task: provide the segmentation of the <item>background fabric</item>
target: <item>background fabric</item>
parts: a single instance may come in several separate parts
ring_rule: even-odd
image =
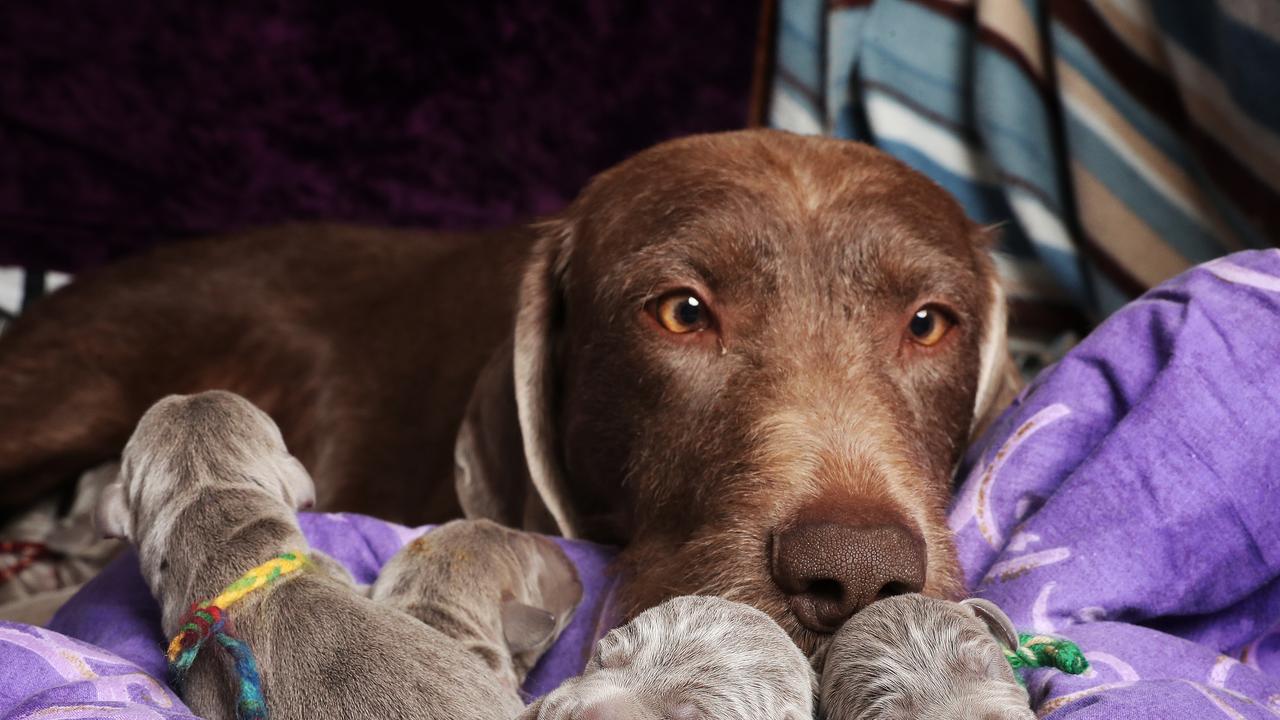
[[[38,3],[0,3],[0,263],[76,271],[162,241],[289,220],[314,219],[461,229],[496,226],[559,209],[592,174],[657,141],[687,133],[738,128],[747,121],[759,3],[755,0],[701,0],[697,2],[486,0],[450,3],[287,0],[247,3],[52,0]]]
[[[966,580],[975,593],[999,603],[1023,631],[1062,634],[1080,643],[1093,668],[1080,677],[1042,669],[1029,675],[1029,691],[1041,717],[1081,720],[1273,718],[1280,713],[1280,471],[1280,312],[1280,250],[1234,254],[1178,276],[1114,315],[1025,391],[967,456],[950,518]],[[163,717],[173,699],[137,672],[164,677],[159,614],[129,553],[117,560],[60,611],[50,628],[101,648],[93,651],[25,626],[0,625],[0,667],[19,669],[0,682],[0,718],[19,717],[51,703],[92,700],[95,684],[134,687],[146,711],[66,717]],[[532,675],[526,689],[541,694],[581,668],[595,638],[613,624],[609,548],[561,541],[582,575],[587,595],[572,625]],[[356,515],[302,515],[309,540],[351,568],[357,579],[368,583],[397,548],[417,532]],[[77,653],[111,651],[120,660],[88,665],[95,677],[53,650],[72,647]],[[103,679],[103,664],[131,680]],[[47,689],[50,681],[70,685],[63,695]]]
[[[1007,256],[1001,264],[1016,299],[1035,301],[1043,312],[1076,307],[1095,319],[1190,266],[1238,249],[1268,247],[1280,237],[1280,62],[1280,7],[1268,0],[794,0],[779,0],[770,122],[775,127],[870,141],[934,178],[961,200],[970,214],[981,222],[1001,225]]]

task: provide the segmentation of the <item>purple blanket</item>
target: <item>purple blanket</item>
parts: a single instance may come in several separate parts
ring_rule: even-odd
[[[1202,266],[1159,287],[1117,314],[1024,392],[984,440],[970,450],[951,517],[967,579],[976,592],[1001,604],[1022,629],[1065,634],[1081,644],[1093,666],[1083,677],[1038,670],[1029,677],[1029,690],[1042,718],[1271,718],[1280,715],[1280,474],[1280,282],[1280,250],[1239,254]],[[132,556],[124,556],[67,605],[46,631],[0,623],[0,717],[133,718],[191,717],[164,684],[157,608],[143,585]],[[540,694],[579,669],[594,636],[607,625],[611,581],[605,571],[611,552],[586,543],[564,542],[584,577],[588,597],[572,626],[531,677],[526,689]],[[312,515],[302,518],[308,537],[367,582],[413,531],[354,515]]]

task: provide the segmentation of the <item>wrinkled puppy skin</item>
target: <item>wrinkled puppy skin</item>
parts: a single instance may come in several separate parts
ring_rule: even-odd
[[[1033,720],[1027,691],[1017,681],[1003,650],[1017,643],[1017,634],[1004,612],[988,601],[973,599],[957,603],[911,594],[882,599],[857,614],[836,634],[826,652],[820,686],[820,717],[830,720]]]
[[[632,622],[607,634],[598,644],[584,672],[530,706],[519,720],[585,720],[606,718],[624,720],[809,720],[812,716],[815,681],[809,662],[783,629],[762,612],[745,605],[714,597],[687,596],[674,598],[637,616]]]
[[[294,509],[307,506],[315,495],[311,479],[286,449],[276,424],[264,413],[239,396],[217,390],[192,396],[169,396],[145,413],[124,451],[119,481],[105,490],[98,509],[98,525],[107,535],[127,538],[137,546],[143,576],[162,608],[163,631],[171,638],[191,604],[214,597],[245,572],[284,552],[307,552],[312,565],[246,596],[228,610],[235,635],[248,644],[256,657],[271,720],[368,719],[510,720],[523,706],[504,689],[489,668],[459,642],[393,608],[375,603],[359,593],[348,574],[333,560],[309,549],[298,525]],[[201,651],[182,684],[182,697],[198,716],[213,720],[235,719],[237,677],[229,659],[215,641]]]
[[[375,601],[397,608],[457,640],[491,669],[513,697],[538,659],[548,650],[569,622],[582,598],[582,586],[575,567],[554,541],[539,535],[506,528],[487,520],[459,520],[445,524],[408,544],[385,565],[370,592]]]

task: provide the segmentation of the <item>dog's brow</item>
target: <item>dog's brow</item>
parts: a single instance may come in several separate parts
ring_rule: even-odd
[[[718,279],[711,266],[698,252],[676,246],[668,245],[644,249],[630,254],[615,265],[602,279],[598,286],[598,301],[623,304],[645,301],[658,291],[683,287],[697,288],[704,287],[714,289]]]

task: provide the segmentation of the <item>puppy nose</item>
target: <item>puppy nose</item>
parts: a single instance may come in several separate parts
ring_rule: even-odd
[[[805,627],[816,632],[835,632],[846,619],[876,600],[895,595],[921,591],[926,575],[926,546],[917,533],[900,524],[854,525],[831,522],[817,522],[797,525],[773,535],[771,553],[771,569],[775,584],[788,596],[791,610]]]

